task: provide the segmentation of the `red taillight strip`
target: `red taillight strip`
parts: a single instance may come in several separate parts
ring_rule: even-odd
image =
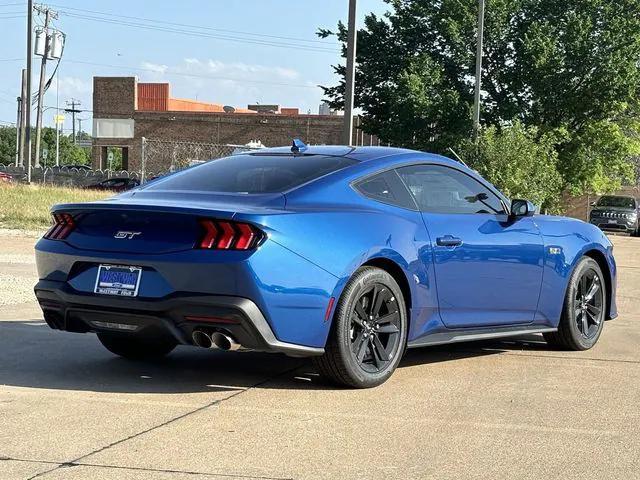
[[[240,233],[239,239],[238,237],[235,248],[239,250],[245,250],[249,249],[253,242],[256,237],[256,235],[251,226],[243,223],[239,223],[235,225]]]
[[[217,249],[230,249],[232,245],[236,235],[235,230],[231,224],[227,222],[218,222],[218,224],[222,230],[222,234],[220,238],[217,243]]]
[[[73,216],[68,213],[53,213],[52,215],[54,223],[44,236],[45,239],[60,240],[65,239],[75,228],[76,224]]]
[[[204,231],[201,238],[197,243],[197,247],[203,249],[244,250],[249,250],[257,246],[264,235],[259,229],[249,224],[230,221],[223,221],[208,219],[200,219],[199,222]]]
[[[213,221],[209,220],[200,220],[200,224],[205,230],[205,234],[200,243],[200,248],[205,249],[209,249],[213,248],[216,238],[218,234],[218,230],[215,225]]]

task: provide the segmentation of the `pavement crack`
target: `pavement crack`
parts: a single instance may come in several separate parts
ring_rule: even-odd
[[[81,467],[85,467],[146,472],[177,474],[225,478],[247,478],[265,480],[294,480],[289,477],[280,477],[262,476],[238,474],[228,474],[216,472],[209,472],[172,469],[151,468],[128,466],[108,464],[98,464],[78,461],[70,462],[58,462],[45,460],[41,460],[0,456],[0,461],[10,461],[24,463],[38,463],[48,465],[54,465],[56,467],[29,478],[45,475],[61,468]]]
[[[244,393],[264,385],[283,376],[302,368],[303,362],[293,367],[287,369],[258,382],[242,390],[237,391],[224,398],[211,402],[165,421],[94,450],[73,460],[61,463],[57,462],[50,462],[56,465],[55,467],[46,471],[37,473],[26,480],[32,480],[41,477],[66,466],[70,466],[83,465],[82,460],[128,441],[164,427],[210,408],[221,404]],[[247,478],[247,476],[237,475],[198,473],[204,475],[215,475],[228,477]],[[274,477],[257,477],[253,476],[252,478],[262,478],[271,479]],[[141,470],[148,470],[153,471],[153,469],[138,468]],[[99,467],[101,465],[90,465],[86,465]],[[138,469],[134,467],[130,469]],[[119,468],[115,466],[112,468]],[[157,470],[159,472],[164,470]]]

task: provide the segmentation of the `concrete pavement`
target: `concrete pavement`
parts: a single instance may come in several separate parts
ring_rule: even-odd
[[[12,287],[36,282],[31,256],[32,240],[13,239],[10,248],[0,248],[0,400],[0,479],[205,479],[242,478],[295,479],[479,478],[509,479],[570,478],[640,479],[640,272],[640,238],[614,237],[620,271],[620,319],[607,323],[599,344],[591,351],[578,353],[551,350],[538,335],[501,342],[473,343],[410,351],[391,380],[379,388],[363,391],[337,389],[321,382],[307,361],[256,353],[223,353],[180,347],[163,362],[133,363],[111,356],[92,335],[67,334],[48,330],[34,301],[22,291],[11,297]]]

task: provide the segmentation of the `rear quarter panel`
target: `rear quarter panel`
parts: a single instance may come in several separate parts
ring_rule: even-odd
[[[610,274],[612,290],[609,294],[612,298],[610,315],[615,316],[616,309],[615,304],[616,270],[615,260],[612,253],[612,244],[601,230],[594,226],[579,220],[564,217],[540,215],[535,217],[537,223],[543,236],[545,247],[545,269],[538,311],[536,320],[544,322],[556,327],[561,317],[564,299],[568,285],[569,278],[579,260],[590,251],[600,252],[606,259],[609,272],[602,272],[606,275]]]

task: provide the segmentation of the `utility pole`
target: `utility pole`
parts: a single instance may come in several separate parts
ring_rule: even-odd
[[[25,127],[26,123],[25,118],[26,111],[29,105],[29,101],[26,96],[27,78],[26,69],[22,69],[21,82],[20,119],[20,123],[18,127],[20,131],[19,139],[17,167],[24,167],[25,135]]]
[[[60,129],[60,121],[61,115],[60,117],[59,98],[59,71],[57,71],[56,76],[56,114],[55,118],[56,136],[56,161],[55,163],[56,167],[60,167],[59,151]]]
[[[480,112],[481,90],[482,61],[483,51],[484,16],[485,10],[485,0],[479,0],[478,22],[477,33],[476,75],[475,84],[474,106],[473,117],[473,137],[474,141],[477,141],[480,124]]]
[[[355,68],[357,44],[357,31],[356,27],[357,5],[357,0],[349,0],[348,34],[345,85],[345,94],[344,98],[345,102],[344,120],[343,143],[350,146],[353,142],[353,115],[354,103],[355,81]]]
[[[51,41],[49,34],[49,25],[51,18],[57,19],[58,15],[57,12],[51,10],[49,7],[41,5],[36,5],[35,8],[38,13],[45,15],[44,31],[45,39],[44,53],[42,57],[41,64],[39,88],[37,109],[36,132],[35,168],[40,168],[40,150],[42,123],[42,110],[46,72],[46,64],[49,53]]]
[[[74,145],[77,144],[76,133],[76,113],[81,113],[81,110],[78,110],[76,107],[81,105],[80,101],[73,98],[72,97],[71,101],[67,101],[66,104],[72,106],[64,111],[72,114],[72,136]]]
[[[16,168],[19,164],[20,144],[20,132],[22,104],[22,98],[17,96],[17,106],[16,129],[16,139],[15,156],[15,160]]]
[[[81,118],[77,118],[78,124],[78,131],[77,135],[80,136],[82,133],[83,132],[82,127],[82,122],[87,119]]]
[[[26,87],[26,93],[24,102],[25,106],[25,126],[25,139],[27,162],[27,182],[31,184],[31,87],[32,67],[31,63],[32,55],[32,43],[33,21],[33,0],[28,0],[27,5],[27,49],[26,56],[27,60],[26,71],[27,80]]]

